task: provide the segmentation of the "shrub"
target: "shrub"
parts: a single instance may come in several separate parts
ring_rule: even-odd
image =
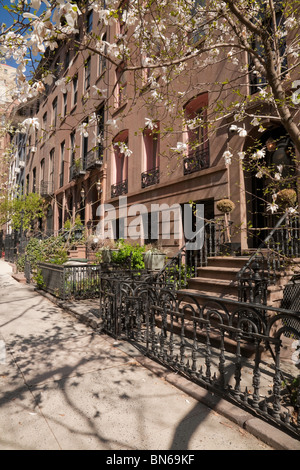
[[[51,262],[57,264],[61,264],[67,261],[68,257],[66,249],[65,250],[63,239],[60,237],[53,236],[48,238],[49,239],[42,240],[34,238],[30,239],[27,245],[25,254],[19,258],[18,263],[18,269],[24,268],[25,259],[25,255],[26,255],[33,269],[35,269],[38,262]]]
[[[297,194],[295,190],[286,188],[282,190],[277,193],[277,200],[279,204],[286,208],[295,206],[297,201]]]
[[[226,214],[232,212],[235,208],[235,204],[229,199],[223,199],[217,202],[217,209],[221,212]]]
[[[118,250],[112,253],[112,262],[118,264],[122,265],[126,265],[126,262],[131,258],[131,269],[139,270],[140,269],[144,269],[145,265],[144,264],[143,254],[145,251],[145,247],[138,244],[133,244],[127,243],[123,240],[118,240]]]

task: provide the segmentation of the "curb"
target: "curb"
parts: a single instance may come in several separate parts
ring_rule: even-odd
[[[268,445],[276,450],[300,450],[300,441],[292,437],[286,433],[259,418],[240,408],[219,396],[192,382],[183,376],[168,369],[155,360],[143,355],[129,342],[124,342],[116,339],[104,333],[106,339],[111,345],[120,349],[129,356],[133,357],[141,365],[149,370],[156,375],[216,412],[225,417]],[[48,293],[37,288],[33,288],[36,292],[75,317],[79,321],[96,331],[101,332],[101,321],[88,311],[85,306],[79,306],[74,303],[60,300]]]

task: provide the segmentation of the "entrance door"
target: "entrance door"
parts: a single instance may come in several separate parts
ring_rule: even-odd
[[[273,215],[271,211],[267,210],[268,204],[272,203],[272,195],[284,187],[284,183],[280,184],[280,179],[277,184],[272,187],[272,182],[266,175],[260,175],[258,166],[254,166],[252,171],[245,170],[245,184],[247,192],[246,197],[247,201],[248,215],[247,219],[248,225],[248,247],[256,248],[261,244],[275,224],[278,217],[277,213]],[[280,171],[283,177],[291,174],[294,168],[293,161],[294,152],[293,145],[288,137],[284,128],[280,126],[272,129],[265,132],[260,139],[260,144],[250,153],[253,154],[257,150],[265,150],[264,157],[256,160],[260,167],[266,167],[271,170],[272,175]],[[248,162],[251,165],[252,158],[250,154]]]

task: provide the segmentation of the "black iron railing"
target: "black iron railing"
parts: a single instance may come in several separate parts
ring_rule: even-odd
[[[192,152],[185,158],[184,159],[184,175],[190,174],[192,173],[209,167],[209,147],[205,149],[199,149],[201,148],[196,149]]]
[[[46,181],[42,180],[40,184],[40,195],[43,196],[48,196],[53,194],[54,190],[54,186],[53,181]]]
[[[85,161],[80,159],[70,165],[70,172],[69,179],[70,181],[74,179],[78,178],[85,175],[86,172]]]
[[[128,190],[128,180],[126,179],[120,182],[112,185],[111,186],[111,196],[112,198],[120,196],[124,194],[127,194]]]
[[[103,330],[114,337],[128,339],[143,353],[169,367],[214,393],[219,395],[243,408],[256,413],[260,417],[300,438],[300,384],[293,381],[299,374],[299,367],[288,358],[286,362],[282,353],[286,348],[286,333],[292,335],[294,340],[300,338],[300,319],[298,314],[285,310],[211,297],[200,294],[173,291],[158,285],[109,277],[102,277],[100,287],[100,315]]]
[[[160,174],[159,167],[156,167],[141,174],[141,187],[143,188],[159,183],[160,178]]]
[[[172,257],[160,271],[155,275],[156,281],[163,285],[169,286],[172,285],[174,289],[187,287],[189,279],[197,276],[197,269],[204,266],[207,266],[209,257],[213,257],[227,253],[228,237],[228,232],[224,219],[213,219],[205,222],[201,228],[196,232],[193,238],[187,241],[174,257]]]
[[[102,166],[103,160],[101,153],[101,150],[97,149],[98,150],[90,150],[87,154],[85,160],[85,169],[89,170],[94,168]]]
[[[274,228],[270,229],[268,234],[240,271],[238,272],[237,277],[239,288],[239,300],[255,302],[265,304],[267,300],[267,290],[268,286],[276,284],[279,275],[286,272],[291,268],[294,259],[299,257],[300,253],[300,227],[299,216],[292,216],[288,211],[280,217]]]

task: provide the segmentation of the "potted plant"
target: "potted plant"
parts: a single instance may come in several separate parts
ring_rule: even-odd
[[[151,247],[144,253],[144,257],[145,269],[152,271],[155,270],[159,270],[163,268],[165,263],[166,255],[166,254],[156,247]]]

